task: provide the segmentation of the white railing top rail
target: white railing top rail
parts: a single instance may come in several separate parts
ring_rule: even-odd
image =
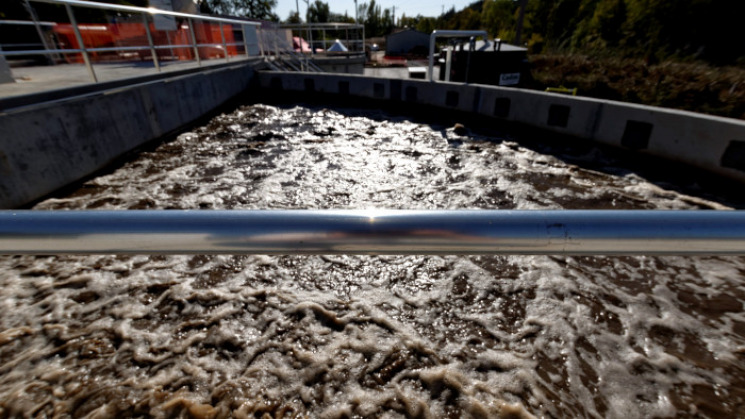
[[[145,13],[153,15],[161,15],[204,20],[229,24],[243,25],[260,26],[262,23],[247,20],[233,19],[219,17],[210,15],[192,14],[163,10],[155,8],[146,8],[133,6],[119,5],[78,0],[28,0],[34,2],[63,5],[67,5],[77,7],[93,8],[98,9],[135,13]]]
[[[8,25],[29,26],[33,26],[37,24],[44,26],[55,26],[56,24],[55,22],[43,21],[33,22],[35,21],[19,20],[0,20],[0,25]]]
[[[285,29],[308,29],[306,28],[315,29],[363,29],[365,25],[352,23],[334,22],[327,22],[325,23],[298,23],[294,24],[284,23],[280,24],[280,28]]]

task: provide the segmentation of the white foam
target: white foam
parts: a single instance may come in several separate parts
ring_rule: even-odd
[[[0,257],[0,398],[18,409],[41,405],[38,416],[71,408],[70,400],[92,404],[101,389],[127,389],[99,400],[89,411],[104,416],[126,415],[116,410],[122,400],[153,413],[235,411],[236,416],[281,411],[318,416],[392,416],[408,414],[444,416],[449,409],[463,415],[583,416],[626,417],[669,416],[706,401],[692,392],[692,385],[709,386],[726,400],[726,387],[735,381],[744,344],[735,332],[745,321],[742,311],[744,261],[740,258],[478,257],[371,257],[223,256],[174,256]],[[79,193],[38,203],[36,209],[115,208],[505,208],[536,209],[578,207],[721,208],[721,204],[663,189],[621,169],[613,158],[596,149],[572,161],[603,162],[603,172],[574,165],[503,138],[455,136],[450,130],[369,112],[254,105],[217,117],[209,127],[195,129],[107,175],[89,181]],[[708,298],[727,305],[728,310],[712,310]]]

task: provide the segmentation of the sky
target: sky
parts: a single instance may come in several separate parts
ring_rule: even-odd
[[[445,1],[419,0],[407,0],[403,1],[389,0],[376,0],[376,4],[380,5],[382,9],[396,7],[395,15],[397,19],[403,14],[407,16],[415,16],[419,14],[434,17],[439,16],[443,10],[443,6],[446,11],[454,6],[456,10],[460,10],[475,0],[449,0]],[[326,0],[330,7],[331,12],[342,14],[346,11],[349,16],[354,17],[354,0]],[[296,0],[277,0],[277,6],[274,11],[283,21],[287,18],[291,10],[296,11]],[[306,4],[304,0],[298,0],[301,16],[305,16],[306,10]],[[369,3],[369,0],[358,0],[358,4]]]

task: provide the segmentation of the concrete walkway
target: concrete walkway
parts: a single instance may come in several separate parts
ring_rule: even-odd
[[[15,83],[0,83],[0,99],[5,98],[25,95],[47,91],[93,84],[92,78],[83,64],[63,64],[51,66],[16,67],[11,69]],[[95,73],[99,82],[105,82],[142,76],[159,74],[151,62],[127,62],[125,63],[97,63],[93,65]],[[407,67],[380,67],[376,68],[365,68],[364,75],[368,76],[389,78],[408,79],[409,73]],[[190,69],[199,67],[196,61],[173,61],[161,63],[161,73]],[[214,59],[210,60],[202,60],[202,67],[227,63],[225,59]],[[231,57],[230,63],[246,60],[245,56]],[[439,80],[439,72],[436,66],[435,71],[435,79]],[[256,56],[249,58],[255,60]]]
[[[0,84],[0,98],[4,98],[85,85],[94,83],[86,67],[82,64],[60,64],[62,65],[44,66],[20,67],[11,69],[15,83],[8,83]],[[128,62],[126,63],[97,63],[93,65],[95,73],[99,82],[104,82],[135,77],[159,74],[152,62]],[[174,61],[161,63],[161,73],[171,72],[199,67],[196,61]],[[226,63],[226,59],[214,59],[210,60],[202,60],[202,66],[206,67]],[[230,63],[244,61],[245,57],[231,57]]]

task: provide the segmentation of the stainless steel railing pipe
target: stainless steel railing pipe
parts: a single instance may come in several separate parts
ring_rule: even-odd
[[[241,254],[551,254],[594,255],[673,255],[714,254],[745,255],[745,211],[503,211],[481,210],[455,211],[333,211],[329,210],[235,211],[26,211],[0,211],[0,254],[183,254],[206,253]]]

